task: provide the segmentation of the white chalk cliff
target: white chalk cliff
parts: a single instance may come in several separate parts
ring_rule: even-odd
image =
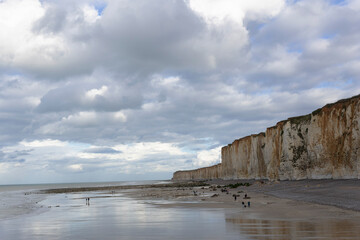
[[[266,129],[266,132],[241,138],[222,148],[221,155],[221,164],[209,167],[192,170],[174,172],[173,180],[202,179],[259,179],[282,180],[319,179],[331,178],[336,179],[360,178],[360,95],[347,99],[341,100],[335,103],[327,105],[307,115],[292,118],[279,122],[274,126]]]

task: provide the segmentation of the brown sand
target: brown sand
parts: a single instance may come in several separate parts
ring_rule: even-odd
[[[320,204],[334,206],[345,209],[360,211],[360,179],[337,180],[327,179],[320,180],[310,180],[288,181],[271,182],[267,181],[251,181],[252,185],[246,189],[247,191],[265,194],[281,198]],[[229,184],[229,181],[215,180],[217,181],[210,181],[209,184]]]
[[[258,218],[275,219],[300,219],[315,220],[319,218],[350,219],[360,223],[360,180],[312,180],[272,182],[266,181],[244,180],[228,180],[230,181],[218,180],[208,181],[209,186],[203,186],[202,182],[179,182],[166,184],[152,185],[116,186],[77,188],[53,189],[43,190],[44,193],[64,193],[93,191],[108,192],[121,192],[130,197],[138,199],[162,207],[177,207],[224,208],[245,211],[247,216]],[[228,193],[220,191],[225,185],[234,184],[236,183],[250,183],[250,186],[241,186],[234,189],[227,187]],[[238,195],[236,202],[233,195]],[[250,198],[244,199],[246,193]],[[250,201],[250,208],[247,206]],[[168,200],[164,205],[164,200]],[[241,203],[244,202],[246,207]]]
[[[230,233],[239,232],[239,236],[245,236],[249,239],[259,240],[270,239],[360,239],[360,216],[359,205],[360,201],[359,180],[313,180],[274,182],[262,181],[227,181],[217,180],[207,182],[211,185],[202,187],[200,182],[190,182],[173,184],[132,186],[113,186],[90,188],[56,189],[44,191],[45,193],[80,192],[92,191],[100,197],[120,197],[127,196],[160,208],[206,208],[206,211],[218,211],[224,214],[224,222]],[[239,183],[251,183],[251,187],[241,186],[234,189],[228,187],[229,193],[220,191],[225,185]],[[249,200],[251,207],[243,207],[242,202],[246,204]],[[233,194],[240,195],[235,202]],[[243,199],[246,193],[249,199]],[[203,210],[193,209],[199,213]]]
[[[360,188],[360,180],[315,180],[274,182],[260,181],[251,181],[252,185],[248,187],[242,186],[235,189],[227,188],[230,193],[223,192],[215,186],[221,185],[221,186],[242,181],[227,181],[217,180],[208,182],[212,186],[202,187],[186,187],[164,188],[147,188],[132,190],[125,190],[124,193],[130,197],[149,201],[149,203],[157,205],[161,207],[185,207],[216,208],[231,208],[243,211],[250,217],[256,217],[276,219],[300,219],[315,220],[319,218],[336,219],[349,219],[360,222]],[[172,200],[165,204],[152,200]],[[250,207],[243,207],[242,202],[247,206],[247,202],[250,202]],[[235,202],[233,194],[240,195]],[[245,194],[249,195],[250,199],[244,199]]]

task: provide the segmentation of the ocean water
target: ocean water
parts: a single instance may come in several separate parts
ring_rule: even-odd
[[[40,189],[55,188],[54,185],[28,185],[24,186],[0,186],[0,211],[2,212],[0,220],[0,240],[36,239],[160,239],[286,239],[360,239],[360,231],[359,226],[352,222],[331,220],[317,221],[291,220],[278,220],[250,218],[240,209],[214,209],[175,207],[161,207],[154,205],[148,200],[136,200],[128,197],[122,192],[93,192],[62,194],[26,194]],[[55,187],[93,186],[116,185],[128,185],[129,182],[111,183],[62,184]],[[90,205],[85,204],[87,196],[91,198]],[[169,201],[160,201],[155,202],[166,205]],[[136,182],[131,184],[145,184]],[[152,184],[157,182],[147,182]]]
[[[132,185],[153,184],[157,184],[164,183],[164,181],[135,181],[129,182],[123,181],[121,182],[117,182],[77,183],[66,183],[44,184],[35,184],[13,185],[0,185],[0,220],[4,219],[13,218],[17,216],[31,213],[36,212],[44,212],[44,205],[38,204],[49,196],[45,194],[30,194],[45,189],[67,188],[86,187],[111,186]]]

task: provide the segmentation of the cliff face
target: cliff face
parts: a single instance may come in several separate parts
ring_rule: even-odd
[[[221,174],[222,172],[221,168],[221,164],[219,164],[212,166],[193,170],[183,171],[178,171],[173,174],[173,180],[196,180],[213,179],[217,179],[222,178]]]
[[[273,127],[268,128],[265,133],[249,136],[236,140],[231,144],[222,148],[222,166],[212,169],[219,172],[210,174],[211,178],[235,179],[274,179],[287,180],[333,178],[360,178],[360,96],[356,96],[349,99],[342,100],[319,109],[308,115],[292,118],[278,123]],[[208,179],[201,169],[186,172],[192,177],[186,179]],[[176,172],[173,179],[177,179]]]

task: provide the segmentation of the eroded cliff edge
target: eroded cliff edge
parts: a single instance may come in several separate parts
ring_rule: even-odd
[[[221,164],[201,169],[174,172],[173,180],[198,179],[251,179],[290,180],[331,178],[335,179],[360,178],[360,94],[348,99],[344,99],[332,104],[327,105],[307,115],[292,118],[279,122],[274,126],[266,129],[266,132],[241,138],[222,148],[221,155]]]

